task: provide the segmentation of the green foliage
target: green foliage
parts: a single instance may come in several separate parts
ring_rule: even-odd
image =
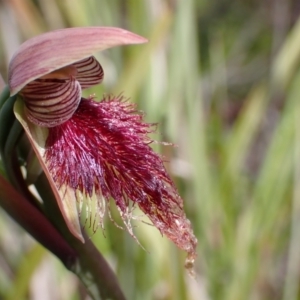
[[[171,163],[167,165],[185,201],[185,210],[193,225],[199,242],[196,266],[197,279],[190,278],[184,269],[184,255],[152,227],[138,222],[135,231],[146,252],[126,233],[108,221],[103,236],[100,230],[91,238],[114,267],[128,299],[182,300],[209,299],[219,300],[260,299],[299,299],[300,265],[300,192],[300,130],[300,75],[299,71],[300,53],[300,25],[299,12],[295,9],[297,1],[226,1],[181,0],[176,1],[116,0],[68,0],[62,1],[26,0],[20,1],[0,1],[0,73],[7,74],[8,60],[20,42],[41,32],[69,26],[120,26],[150,39],[147,45],[113,49],[97,55],[103,65],[106,75],[103,86],[92,90],[100,99],[103,92],[123,93],[144,110],[148,121],[159,123],[159,134],[154,135],[156,139],[177,144],[174,148],[157,146]],[[51,283],[43,278],[32,280],[34,272],[39,275],[41,255],[47,263],[46,269],[60,279],[54,299],[81,299],[76,280],[57,264],[53,269],[52,261],[1,212],[0,243],[0,298],[8,299],[12,290],[22,299],[30,298],[37,290],[36,284]],[[32,288],[24,290],[25,281]],[[31,267],[23,263],[27,259]]]

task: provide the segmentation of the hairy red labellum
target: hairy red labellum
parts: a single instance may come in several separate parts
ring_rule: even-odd
[[[49,128],[49,134],[46,144],[45,159],[51,174],[58,187],[66,185],[89,198],[95,193],[101,207],[103,198],[108,202],[110,198],[114,199],[124,221],[128,219],[127,210],[131,202],[138,205],[160,231],[171,239],[175,244],[189,253],[192,261],[194,257],[197,241],[183,210],[183,203],[172,181],[166,171],[161,157],[153,151],[149,145],[151,141],[147,135],[153,131],[153,125],[143,122],[143,116],[136,112],[134,105],[125,101],[121,97],[104,99],[100,102],[96,102],[91,99],[82,99],[77,110],[69,120],[55,127]]]

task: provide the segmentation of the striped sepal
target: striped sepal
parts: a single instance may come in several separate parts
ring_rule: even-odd
[[[23,96],[26,107],[26,113],[29,120],[38,125],[46,127],[54,127],[68,120],[76,110],[81,100],[81,88],[79,83],[74,77],[66,80],[52,79],[38,79],[26,85],[26,87],[21,91],[21,95]]]
[[[73,64],[71,65],[76,67],[78,73],[76,77],[80,84],[82,89],[84,89],[98,84],[102,82],[104,75],[103,69],[102,68],[99,62],[92,56],[87,58]]]

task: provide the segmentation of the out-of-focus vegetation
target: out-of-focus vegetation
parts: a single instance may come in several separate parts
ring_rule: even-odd
[[[184,269],[184,254],[160,235],[154,227],[139,223],[135,231],[146,252],[124,231],[107,222],[104,237],[100,230],[92,238],[114,268],[129,300],[188,300],[299,299],[300,269],[300,20],[300,7],[298,1],[270,0],[221,0],[168,0],[109,0],[0,0],[0,72],[6,77],[8,61],[20,43],[33,36],[46,31],[73,26],[116,26],[125,28],[148,38],[150,42],[146,45],[117,48],[96,55],[107,73],[103,85],[92,90],[100,98],[103,93],[122,93],[138,104],[139,109],[145,110],[148,122],[159,122],[159,133],[154,138],[176,144],[175,148],[154,146],[169,159],[168,167],[185,202],[185,210],[192,223],[199,242],[196,266],[197,279],[190,278]],[[82,288],[75,277],[63,268],[60,262],[25,234],[4,212],[0,210],[0,299],[42,299],[61,300],[86,299]]]

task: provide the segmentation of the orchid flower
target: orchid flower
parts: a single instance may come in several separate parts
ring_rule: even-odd
[[[149,147],[152,141],[148,135],[155,130],[153,125],[144,122],[142,114],[136,110],[136,107],[121,96],[106,96],[100,101],[96,101],[94,96],[83,98],[82,90],[101,83],[105,72],[94,56],[94,52],[121,45],[146,43],[146,39],[123,29],[104,27],[88,27],[63,29],[43,34],[23,43],[13,57],[9,66],[9,82],[10,96],[19,95],[14,107],[14,113],[24,129],[42,168],[46,175],[65,221],[71,233],[84,243],[80,215],[84,209],[85,218],[94,218],[99,226],[103,226],[104,214],[113,198],[123,221],[129,232],[133,235],[130,223],[132,216],[132,210],[136,205],[146,215],[157,228],[180,248],[187,252],[189,265],[193,263],[197,241],[183,209],[183,202],[164,166],[162,158]]]

